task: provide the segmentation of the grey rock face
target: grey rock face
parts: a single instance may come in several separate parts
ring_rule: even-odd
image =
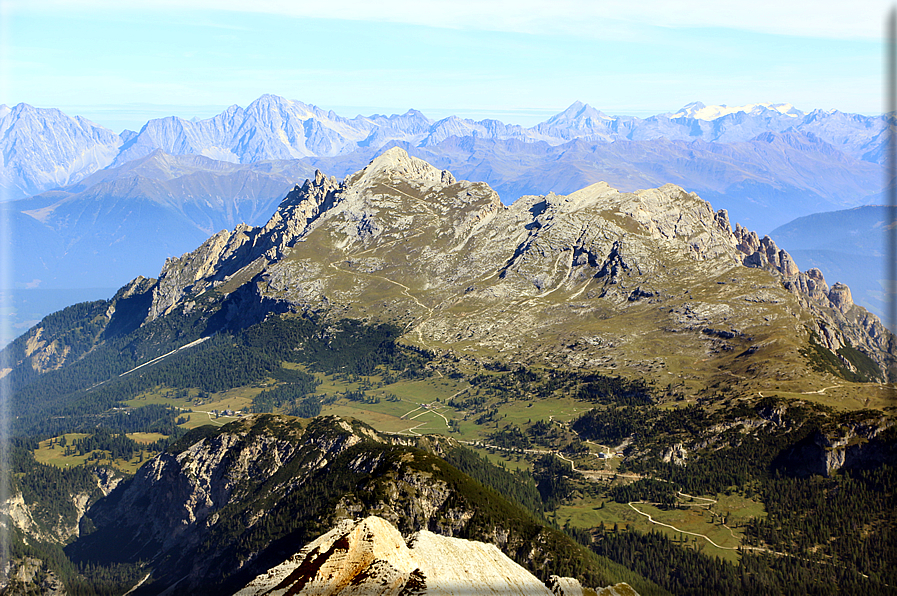
[[[828,294],[828,298],[834,307],[843,313],[850,311],[854,305],[849,288],[845,284],[839,283],[835,283],[831,288]]]
[[[238,592],[237,596],[267,595],[273,590],[286,590],[292,594],[375,594],[399,596],[406,593],[452,595],[462,596],[475,593],[492,593],[521,596],[553,596],[546,586],[534,576],[509,558],[492,544],[447,537],[422,530],[405,539],[395,526],[378,516],[369,516],[362,520],[345,520],[328,532],[309,543],[288,560],[260,575]]]
[[[125,557],[147,547],[162,553],[172,548],[189,549],[200,543],[219,519],[222,508],[235,504],[247,505],[258,497],[253,492],[298,457],[302,457],[301,474],[275,490],[281,495],[289,492],[344,451],[363,439],[377,438],[374,434],[355,433],[346,422],[324,418],[307,430],[286,426],[252,430],[254,422],[248,421],[242,428],[194,443],[181,452],[161,454],[142,467],[130,482],[124,483],[110,498],[87,511],[92,523],[100,532],[127,533],[140,539],[122,547],[121,556]],[[259,427],[265,427],[265,422],[260,420]]]
[[[793,283],[794,291],[799,294],[806,295],[809,299],[821,304],[825,304],[828,299],[829,293],[829,288],[821,271],[817,268],[811,268],[805,272],[796,276],[794,280],[785,280],[785,287],[791,289]]]
[[[0,525],[4,526],[6,531],[17,531],[24,537],[25,543],[29,544],[36,540],[44,543],[64,545],[80,535],[80,524],[86,510],[118,485],[122,479],[121,473],[113,469],[99,468],[94,471],[95,487],[73,492],[64,492],[57,495],[28,495],[28,501],[19,489],[14,489],[4,502],[0,502]],[[54,502],[52,507],[48,507],[43,498],[53,498]],[[27,584],[31,579],[22,579]]]
[[[546,349],[521,336],[519,328],[542,341],[570,333],[571,305],[581,305],[583,314],[603,310],[603,317],[620,316],[641,305],[668,303],[673,324],[690,331],[749,327],[770,320],[769,309],[788,308],[794,313],[792,336],[807,332],[796,324],[809,311],[810,325],[835,350],[849,342],[869,355],[883,369],[892,358],[890,336],[873,316],[845,300],[843,290],[830,291],[820,271],[800,272],[789,254],[768,237],[761,238],[737,224],[733,233],[726,211],[715,212],[708,203],[672,184],[628,194],[598,183],[571,194],[524,197],[506,208],[489,186],[462,181],[394,147],[342,182],[319,174],[291,192],[264,228],[241,227],[214,236],[196,251],[167,262],[155,290],[150,319],[169,312],[179,304],[210,289],[226,294],[250,285],[252,295],[292,305],[292,309],[395,321],[410,328],[409,339],[422,346],[458,350],[495,350],[526,359]],[[727,279],[737,279],[745,266],[762,271],[767,285],[744,296],[741,302],[722,297],[693,300],[688,290],[719,278],[713,292],[724,292]],[[468,312],[459,326],[457,312]]]
[[[787,278],[797,275],[799,271],[791,256],[786,252],[778,248],[773,240],[768,236],[764,236],[762,240],[757,240],[756,233],[747,231],[737,226],[736,235],[740,234],[738,248],[747,255],[743,261],[746,266],[760,268],[771,268]]]
[[[0,570],[0,592],[11,595],[38,594],[42,596],[63,596],[67,593],[64,584],[43,560],[28,556],[5,559]]]
[[[849,287],[842,283],[836,283],[829,289],[822,272],[816,267],[804,272],[800,272],[791,256],[785,251],[778,248],[773,240],[766,236],[760,241],[755,234],[736,225],[735,236],[738,241],[738,250],[745,254],[743,261],[745,266],[766,269],[774,272],[780,277],[785,288],[796,295],[803,306],[814,313],[812,328],[827,349],[836,353],[845,346],[860,348],[864,354],[871,357],[882,371],[875,380],[884,381],[896,373],[894,353],[895,344],[894,337],[884,326],[878,318],[853,302]],[[840,359],[847,368],[856,372],[858,367],[842,355]]]
[[[806,440],[799,443],[785,455],[783,463],[791,472],[803,476],[815,474],[829,476],[842,469],[863,469],[881,465],[892,461],[896,455],[893,444],[879,438],[884,431],[893,426],[893,421],[886,418],[868,418],[837,429],[815,433]]]

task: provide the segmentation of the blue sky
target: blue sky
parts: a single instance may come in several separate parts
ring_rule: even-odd
[[[882,31],[888,4],[881,2],[757,2],[721,7],[718,2],[621,2],[468,0],[363,2],[340,0],[318,3],[261,0],[251,3],[228,0],[136,0],[126,3],[103,0],[0,0],[0,103],[56,107],[116,130],[137,129],[148,119],[168,115],[208,118],[231,104],[245,105],[266,92],[332,109],[341,115],[403,112],[412,107],[435,119],[451,114],[533,125],[580,99],[609,114],[647,115],[675,110],[692,101],[732,105],[786,101],[805,111],[818,108],[870,114],[882,112]]]

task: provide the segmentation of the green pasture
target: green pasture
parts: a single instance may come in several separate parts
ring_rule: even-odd
[[[893,405],[894,386],[866,383],[852,383],[832,377],[830,381],[817,382],[805,390],[798,392],[773,389],[759,392],[766,396],[774,396],[794,400],[801,400],[814,403],[833,408],[837,410],[882,409]]]
[[[334,415],[344,417],[352,417],[364,422],[380,432],[391,433],[400,433],[406,430],[413,425],[394,416],[381,413],[371,409],[365,409],[368,405],[341,400],[337,403],[325,406],[322,410],[322,415]]]
[[[382,393],[391,393],[403,400],[416,404],[432,403],[438,401],[444,404],[453,396],[469,388],[467,382],[460,382],[439,376],[415,380],[401,380],[378,389],[367,390],[369,394],[376,395],[378,391]]]
[[[500,406],[500,411],[504,416],[503,421],[523,426],[532,421],[552,419],[561,422],[567,423],[592,408],[592,404],[566,397],[555,397],[550,399],[522,400],[513,401]]]
[[[617,503],[605,498],[593,499],[581,498],[557,508],[556,519],[561,526],[567,523],[575,527],[590,529],[603,525],[606,530],[612,529],[616,523],[621,530],[627,528],[642,532],[659,531],[670,538],[731,562],[738,561],[738,552],[734,549],[741,545],[745,522],[750,518],[766,516],[762,503],[735,494],[714,496],[717,503],[698,498],[691,500],[682,497],[679,502],[685,507],[666,510],[644,503],[633,503],[634,507],[643,513],[650,515],[655,521],[672,526],[676,529],[653,523],[626,504]],[[718,548],[706,540],[683,532],[705,535],[723,548]],[[721,523],[721,515],[729,515],[725,526]]]
[[[36,460],[41,463],[51,465],[58,467],[77,466],[83,463],[87,460],[87,455],[81,456],[64,456],[65,448],[60,446],[58,442],[61,437],[55,437],[40,442],[39,447],[34,453]],[[68,433],[64,435],[68,445],[72,445],[74,440],[83,438],[89,435],[82,433]]]
[[[166,405],[183,409],[192,409],[243,410],[250,405],[254,396],[262,391],[267,387],[261,386],[243,386],[216,393],[210,393],[204,398],[199,397],[200,391],[194,388],[187,390],[188,396],[184,398],[177,398],[166,396],[176,390],[165,387],[159,387],[124,402],[131,407],[139,407],[152,404]]]
[[[73,467],[90,462],[90,465],[114,467],[127,474],[134,474],[140,466],[156,454],[156,451],[144,451],[142,459],[138,453],[132,460],[112,459],[108,451],[99,450],[81,455],[65,455],[65,448],[60,446],[58,442],[61,437],[55,437],[39,442],[39,448],[33,453],[37,462],[61,468]],[[139,442],[152,442],[165,436],[157,433],[132,433],[127,436]],[[72,445],[73,441],[88,436],[84,433],[69,433],[65,435],[67,444]],[[101,454],[100,459],[89,460],[90,456],[97,452]]]
[[[378,375],[365,378],[373,387],[364,390],[368,396],[381,398],[379,404],[352,401],[342,398],[322,409],[323,414],[343,415],[357,418],[384,432],[397,432],[425,434],[431,433],[450,434],[445,419],[434,412],[439,412],[448,419],[460,419],[455,409],[443,405],[453,396],[468,389],[468,384],[439,376],[415,380],[403,380],[390,384],[376,387],[383,380]],[[345,381],[332,375],[317,375],[321,382],[316,393],[330,395],[362,389],[363,381]],[[386,399],[389,394],[397,397],[400,401],[391,401]],[[463,438],[456,433],[450,433],[457,438]]]
[[[468,448],[487,458],[494,465],[504,466],[507,470],[523,470],[530,471],[532,467],[526,457],[522,455],[500,450],[496,450],[470,445],[464,445]]]

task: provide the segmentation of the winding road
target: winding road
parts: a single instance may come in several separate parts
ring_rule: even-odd
[[[650,504],[643,501],[633,501],[628,503],[628,506],[633,510],[641,515],[646,517],[650,523],[669,528],[680,533],[703,538],[708,542],[717,548],[724,550],[737,550],[741,549],[766,550],[758,547],[746,547],[742,546],[736,547],[726,547],[718,544],[705,535],[680,529],[672,525],[657,521],[649,514],[641,511],[634,506],[635,503]]]

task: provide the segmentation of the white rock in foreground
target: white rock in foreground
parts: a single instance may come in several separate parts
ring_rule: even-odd
[[[292,594],[325,596],[354,594],[367,596],[376,595],[422,594],[446,596],[467,596],[483,594],[533,596],[552,596],[552,592],[539,580],[491,544],[442,536],[426,531],[417,532],[406,542],[396,528],[381,518],[372,516],[360,521],[345,520],[330,531],[307,545],[290,559],[259,576],[238,592],[237,596],[251,596]],[[579,583],[565,578],[565,583]]]

